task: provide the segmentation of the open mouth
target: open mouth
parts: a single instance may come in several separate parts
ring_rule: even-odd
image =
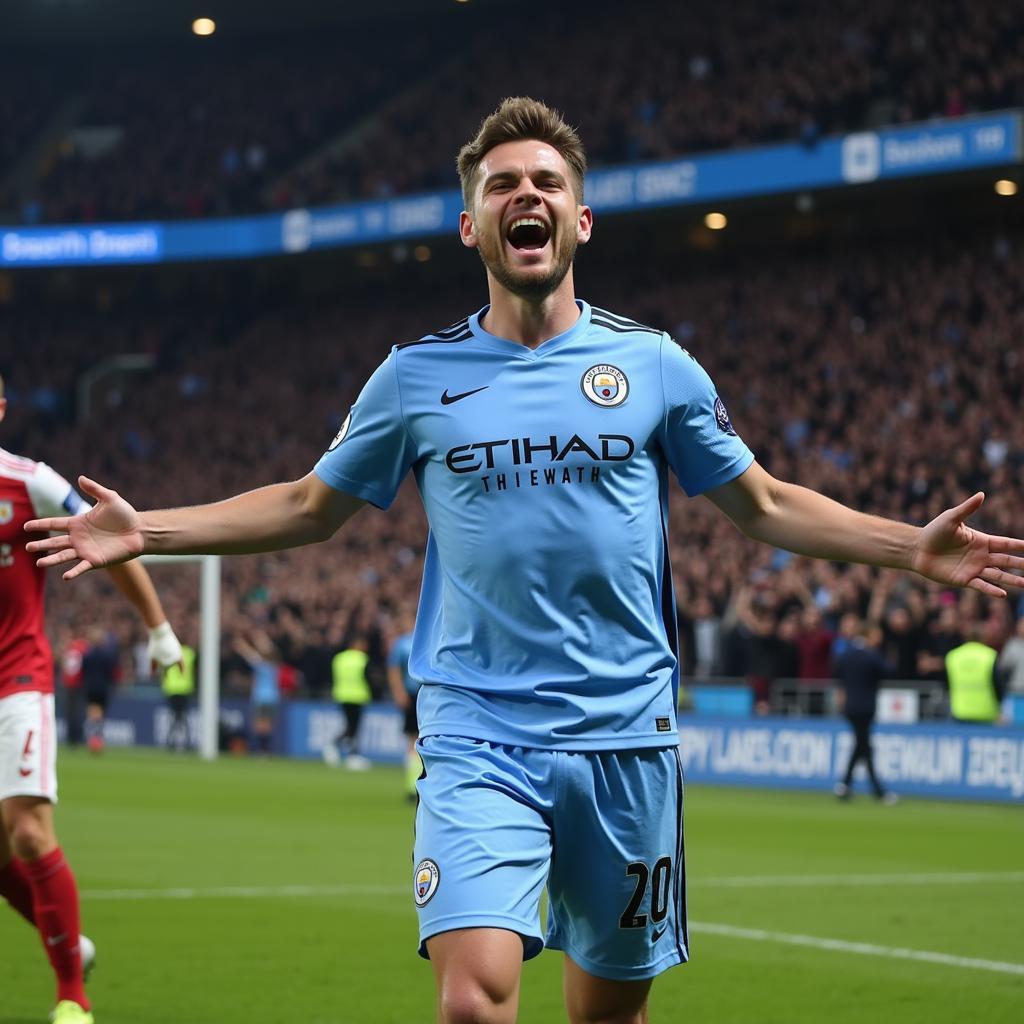
[[[534,251],[543,248],[547,243],[551,234],[549,226],[539,218],[526,216],[514,219],[508,227],[506,236],[510,245],[518,251]]]

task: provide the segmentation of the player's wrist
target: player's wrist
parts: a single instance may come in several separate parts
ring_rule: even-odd
[[[161,642],[170,639],[177,639],[169,621],[165,620],[159,624],[150,628],[148,633],[150,641],[155,642]]]
[[[183,655],[181,645],[169,622],[165,621],[149,629],[148,653],[151,661],[163,668],[180,663]]]
[[[921,544],[924,532],[922,528],[907,524],[907,534],[905,542],[901,547],[900,558],[894,567],[902,570],[916,573],[920,575],[926,575],[921,568],[922,560],[926,553],[922,549]]]
[[[155,529],[150,517],[145,513],[139,513],[139,525],[138,532],[141,542],[141,548],[138,555],[159,553],[159,546],[156,540],[158,531]]]

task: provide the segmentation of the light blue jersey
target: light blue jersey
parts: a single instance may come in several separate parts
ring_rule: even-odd
[[[675,611],[667,542],[668,467],[691,496],[725,484],[746,471],[754,457],[737,435],[710,379],[693,358],[663,333],[578,301],[580,316],[572,328],[532,349],[487,333],[479,324],[488,309],[419,341],[397,346],[368,381],[341,430],[314,470],[329,485],[386,509],[408,471],[413,470],[431,526],[409,673],[423,685],[418,702],[421,736],[463,736],[507,745],[564,750],[605,750],[673,746],[678,743],[675,716],[678,677]]]

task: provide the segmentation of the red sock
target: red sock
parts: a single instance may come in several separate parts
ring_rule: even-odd
[[[77,888],[74,877],[59,847],[58,848],[36,861],[24,863],[24,871],[31,885],[35,920],[48,956],[57,977],[57,1001],[69,1000],[79,1003],[85,1010],[90,1007],[84,991],[79,940],[79,908]]]
[[[11,907],[30,923],[35,928],[35,923],[31,885],[24,869],[24,865],[16,859],[12,858],[6,866],[0,868],[0,896],[7,900]]]

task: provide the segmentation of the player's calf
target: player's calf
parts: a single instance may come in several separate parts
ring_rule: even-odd
[[[622,981],[598,977],[583,970],[570,958],[566,956],[564,976],[564,996],[570,1024],[648,1024],[648,995],[653,980]]]

